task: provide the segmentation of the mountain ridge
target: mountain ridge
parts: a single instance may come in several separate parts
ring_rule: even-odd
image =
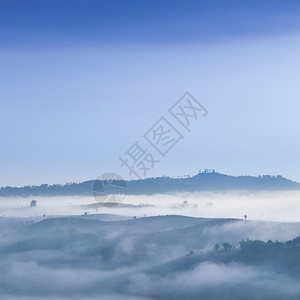
[[[272,190],[276,191],[287,190],[300,190],[300,183],[285,178],[280,175],[240,176],[235,176],[219,173],[214,171],[203,171],[193,176],[180,177],[178,178],[164,176],[162,177],[148,178],[137,180],[125,180],[125,184],[127,188],[127,194],[135,195],[144,194],[160,194],[169,193],[192,192],[217,191],[236,190],[248,190],[253,191]],[[79,183],[56,184],[52,185],[44,184],[37,186],[12,187],[8,186],[0,188],[0,197],[18,196],[22,197],[37,196],[85,196],[92,195],[92,192],[95,180],[90,180]],[[117,179],[115,182],[118,183]]]

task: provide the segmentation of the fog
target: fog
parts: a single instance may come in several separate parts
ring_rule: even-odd
[[[128,196],[120,206],[107,207],[95,202],[94,197],[63,197],[1,198],[0,203],[0,257],[0,297],[6,299],[181,299],[300,299],[299,249],[297,242],[284,243],[300,235],[300,223],[297,218],[299,192],[259,192],[253,193],[245,192],[209,193],[143,196]],[[246,245],[251,251],[243,249],[239,243],[246,240]],[[32,199],[37,201],[37,207],[29,207]],[[259,240],[258,244],[251,244],[254,240]],[[244,214],[248,216],[247,220],[243,220]]]
[[[253,192],[243,191],[227,191],[229,192],[217,193],[208,192],[198,193],[189,193],[162,195],[127,195],[124,201],[121,205],[114,207],[105,207],[98,205],[93,197],[60,197],[6,198],[0,198],[0,216],[20,217],[62,215],[80,215],[85,213],[92,214],[104,213],[115,214],[125,216],[150,216],[172,214],[178,214],[188,216],[218,218],[243,218],[246,214],[248,219],[255,220],[290,222],[298,222],[300,219],[298,212],[300,211],[300,191]],[[37,207],[29,207],[32,199],[37,200]]]

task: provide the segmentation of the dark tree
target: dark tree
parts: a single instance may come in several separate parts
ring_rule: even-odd
[[[36,200],[32,200],[30,204],[30,207],[34,207],[37,206],[37,201]]]

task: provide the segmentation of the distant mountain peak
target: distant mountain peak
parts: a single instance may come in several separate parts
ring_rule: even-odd
[[[217,172],[213,169],[206,169],[203,171],[199,171],[196,175],[192,176],[188,175],[176,178],[167,176],[137,180],[126,180],[125,183],[127,187],[127,194],[147,194],[189,192],[213,191],[238,190],[248,190],[253,191],[266,190],[270,191],[274,190],[300,190],[300,183],[295,182],[278,175],[241,176],[233,176],[224,174]],[[0,197],[17,196],[25,197],[34,196],[59,196],[92,195],[92,191],[95,180],[91,180],[80,183],[69,183],[62,185],[57,184],[53,185],[43,184],[39,186],[9,187],[0,187]]]

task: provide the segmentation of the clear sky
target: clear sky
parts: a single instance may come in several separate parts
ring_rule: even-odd
[[[208,111],[208,115],[193,124],[191,132],[182,131],[184,138],[149,172],[148,176],[196,174],[200,169],[213,168],[221,172],[236,175],[280,174],[300,182],[300,117],[300,57],[300,2],[288,0],[244,1],[172,1],[56,0],[32,1],[0,0],[0,97],[1,105],[0,186],[51,183],[77,182],[96,178],[105,172],[116,172],[129,179],[127,168],[121,168],[119,158],[138,140],[143,141],[143,134],[162,116],[168,116],[168,109],[188,90]]]

